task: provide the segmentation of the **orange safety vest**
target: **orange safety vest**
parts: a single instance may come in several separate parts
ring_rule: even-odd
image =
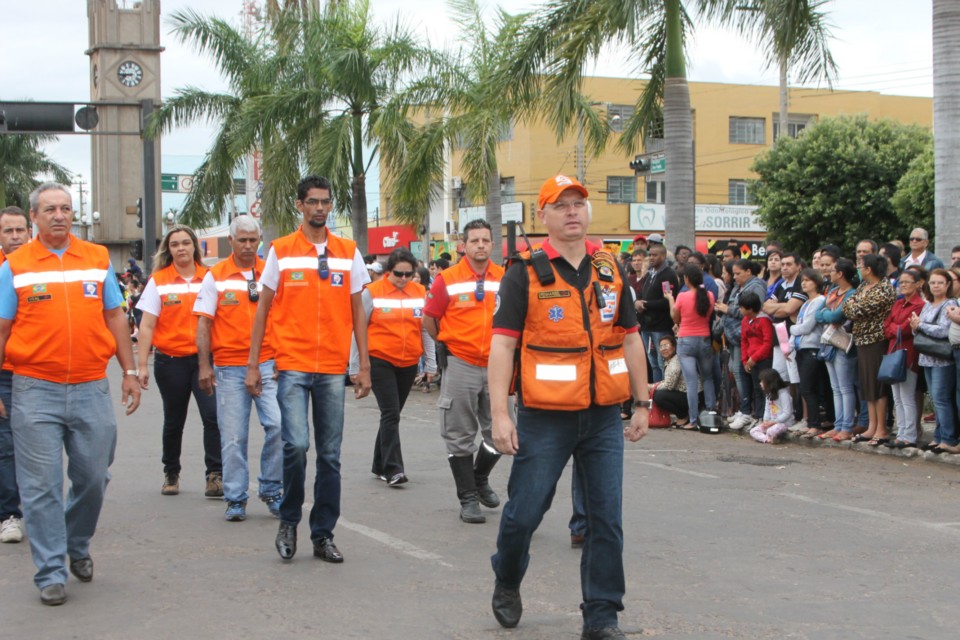
[[[409,282],[402,288],[398,288],[385,277],[368,285],[367,290],[371,296],[373,307],[368,326],[368,342],[370,355],[387,361],[398,367],[406,367],[416,365],[423,352],[421,333],[423,310],[425,302],[425,288],[418,283]]]
[[[279,265],[279,284],[271,310],[276,352],[275,360],[278,370],[290,370],[311,373],[338,374],[346,373],[348,367],[353,326],[351,294],[351,272],[357,245],[352,241],[327,233],[326,255],[329,272],[327,279],[320,279],[318,270],[319,262],[316,246],[305,237],[302,227],[293,233],[274,241],[273,248]]]
[[[217,293],[216,316],[195,313],[213,319],[210,338],[214,364],[221,367],[232,366],[246,366],[248,357],[252,331],[258,303],[250,301],[247,280],[232,254],[226,259],[220,262],[209,270],[215,282]],[[260,363],[274,358],[275,352],[271,327],[272,323],[268,317],[267,330],[260,353]],[[264,260],[257,257],[253,269],[255,275],[263,272]],[[256,284],[259,292],[262,285]]]
[[[546,285],[537,278],[528,253],[523,254],[529,279],[527,312],[521,340],[519,373],[521,397],[524,406],[539,409],[572,411],[586,409],[593,405],[606,406],[620,404],[631,396],[624,346],[625,329],[615,325],[619,315],[620,296],[624,295],[624,283],[618,274],[615,261],[608,253],[598,251],[593,253],[594,259],[589,286],[582,292],[561,278],[551,263],[555,281]]]
[[[106,248],[79,239],[71,235],[68,248],[60,258],[36,240],[29,241],[8,257],[18,301],[17,311],[6,347],[6,358],[12,363],[15,374],[62,384],[76,384],[104,379],[108,361],[116,352],[116,343],[104,320],[103,293],[104,281],[111,267]]]
[[[486,273],[482,276],[484,287],[484,298],[481,302],[476,299],[477,283],[480,279],[465,258],[442,272],[442,279],[448,298],[448,305],[439,321],[438,339],[445,344],[450,353],[474,366],[487,367],[492,334],[492,323],[497,296],[504,271],[499,265],[488,263]]]
[[[2,370],[13,372],[13,367],[9,360],[10,359],[5,358],[2,366]],[[0,267],[6,261],[6,257],[4,253],[0,250]]]
[[[157,350],[169,356],[183,357],[197,354],[196,337],[196,322],[193,316],[193,307],[203,279],[207,271],[205,266],[197,264],[194,278],[189,283],[177,273],[174,264],[153,273],[151,278],[155,283],[161,302],[160,314],[157,320],[152,341]]]

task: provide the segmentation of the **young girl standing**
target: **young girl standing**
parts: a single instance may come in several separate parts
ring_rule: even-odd
[[[763,420],[750,430],[751,437],[759,442],[774,444],[788,429],[794,423],[793,404],[788,386],[776,370],[771,368],[763,371],[760,375],[760,384],[765,396],[765,407]]]

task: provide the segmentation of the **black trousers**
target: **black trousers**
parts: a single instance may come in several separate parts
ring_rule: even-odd
[[[799,386],[800,394],[806,403],[807,409],[807,423],[810,428],[820,428],[821,424],[820,405],[821,405],[820,382],[823,376],[827,373],[822,362],[816,359],[817,349],[801,349],[796,352],[800,381]]]
[[[203,426],[203,441],[205,457],[206,474],[222,472],[220,432],[218,428],[215,395],[209,396],[200,389],[198,381],[199,368],[197,355],[180,357],[169,356],[157,350],[154,356],[154,377],[161,395],[164,415],[162,439],[163,448],[162,459],[165,473],[180,473],[181,467],[182,440],[191,393],[195,399],[200,413]]]
[[[385,360],[371,356],[371,386],[380,410],[380,422],[375,445],[371,470],[373,474],[384,476],[388,479],[404,470],[399,430],[400,415],[410,392],[417,373],[417,364],[406,367],[398,367]]]
[[[684,420],[689,418],[689,404],[687,400],[686,392],[664,389],[657,389],[654,393],[653,400],[657,405],[666,411],[677,416],[678,420]]]

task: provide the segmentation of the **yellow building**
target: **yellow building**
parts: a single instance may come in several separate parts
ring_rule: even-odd
[[[718,239],[759,240],[764,230],[755,222],[746,189],[747,181],[756,177],[749,169],[754,157],[772,146],[778,132],[779,87],[690,82],[690,93],[694,124],[697,246],[704,251]],[[669,158],[664,172],[651,173],[648,177],[636,177],[628,165],[635,155],[616,151],[616,132],[608,144],[609,151],[597,157],[583,159],[583,182],[590,191],[593,208],[592,237],[613,240],[628,240],[640,233],[663,232],[665,180],[669,179]],[[521,220],[528,236],[542,236],[544,232],[534,217],[538,189],[545,179],[558,173],[577,176],[581,151],[576,130],[559,143],[547,125],[517,123],[500,146],[498,158],[502,181],[504,220]],[[794,136],[821,117],[866,114],[872,119],[890,119],[932,128],[932,98],[892,96],[872,92],[817,89],[790,89],[789,135]],[[459,158],[455,151],[443,200],[431,213],[430,228],[435,239],[456,240],[456,232],[470,219],[483,216],[481,204],[462,201],[463,185],[458,175]],[[630,116],[643,82],[613,78],[586,78],[582,91],[607,114],[615,133]],[[660,140],[648,140],[646,152],[658,152]],[[389,202],[381,199],[381,211],[390,211]],[[654,161],[654,171],[664,168]]]

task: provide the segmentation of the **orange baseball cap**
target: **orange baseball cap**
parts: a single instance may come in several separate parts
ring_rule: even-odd
[[[588,190],[577,180],[564,175],[558,175],[547,180],[542,186],[539,193],[538,208],[543,209],[545,205],[554,203],[561,194],[568,189],[575,189],[585,197],[589,196]]]

